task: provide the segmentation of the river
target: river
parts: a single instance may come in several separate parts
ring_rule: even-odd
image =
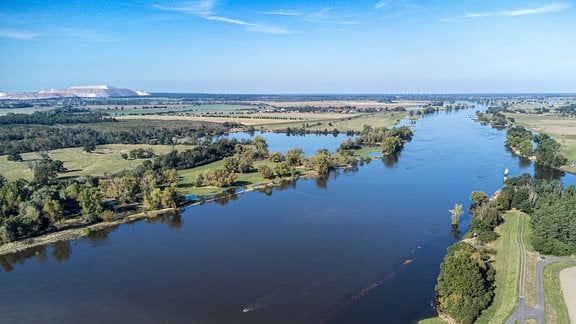
[[[505,132],[475,123],[473,109],[427,115],[416,122],[414,138],[395,161],[373,161],[353,171],[337,170],[327,179],[300,180],[285,187],[264,192],[249,192],[224,201],[185,208],[180,215],[123,225],[96,236],[32,249],[0,259],[4,269],[0,271],[0,322],[100,322],[273,323],[410,323],[436,314],[431,306],[435,282],[446,247],[458,239],[458,233],[451,232],[449,209],[458,203],[468,206],[470,191],[479,190],[491,194],[502,186],[504,168],[509,168],[511,176],[534,172],[530,161],[521,160],[504,148]],[[464,231],[469,226],[470,218],[466,212],[459,227]],[[563,181],[573,184],[574,176],[566,176]],[[270,151],[283,150],[271,144]],[[292,137],[305,142],[309,137]]]

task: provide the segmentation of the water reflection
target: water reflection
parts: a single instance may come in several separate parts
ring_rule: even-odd
[[[554,169],[540,165],[536,164],[534,164],[534,176],[536,179],[543,180],[551,181],[554,180],[560,180],[565,174],[564,172],[556,169]]]
[[[72,250],[71,241],[67,240],[63,240],[47,245],[36,246],[24,249],[14,253],[0,255],[0,266],[7,272],[13,271],[15,264],[23,265],[28,260],[35,259],[43,264],[52,259],[58,262],[68,261],[72,254]],[[146,219],[146,223],[153,224],[165,224],[170,228],[180,229],[183,225],[183,219],[180,212],[172,212],[163,214],[157,217]],[[118,229],[118,225],[97,231],[90,231],[84,238],[93,245],[103,246],[109,244],[109,235]]]
[[[383,155],[382,157],[382,161],[384,165],[388,168],[392,168],[398,163],[401,153],[399,153],[397,154]]]
[[[38,246],[16,252],[0,256],[0,264],[5,272],[11,272],[16,264],[23,265],[25,261],[32,258],[36,258],[39,262],[44,263],[49,259],[48,255],[46,251],[46,246]]]
[[[327,184],[330,177],[330,175],[321,175],[323,176],[319,176],[315,177],[315,179],[316,187],[320,189],[325,189],[327,188]],[[334,174],[336,174],[336,172],[331,172]],[[337,175],[336,176],[337,178]]]
[[[64,261],[69,259],[71,254],[72,254],[72,249],[70,245],[70,241],[60,241],[56,242],[52,245],[53,249],[51,254],[54,259],[59,262]]]
[[[526,168],[530,166],[532,162],[531,160],[523,157],[519,157],[518,162],[518,166],[521,168]]]
[[[154,218],[147,219],[146,222],[151,224],[155,223],[166,224],[170,228],[180,229],[181,228],[183,224],[183,220],[180,212],[173,212],[169,213],[166,213]]]

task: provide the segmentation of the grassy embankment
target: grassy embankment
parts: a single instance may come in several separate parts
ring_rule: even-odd
[[[513,311],[517,304],[518,298],[519,267],[520,259],[520,247],[517,239],[519,231],[519,217],[529,217],[519,211],[511,211],[504,215],[505,222],[497,229],[500,236],[495,242],[492,242],[487,246],[497,252],[493,255],[494,263],[493,264],[496,270],[495,284],[495,297],[490,307],[483,312],[477,323],[504,323]],[[419,323],[429,324],[444,323],[442,320],[436,317],[420,321]],[[529,220],[525,220],[525,225],[528,221]]]
[[[514,118],[516,124],[517,124],[541,133],[545,133],[551,136],[561,144],[561,151],[568,159],[568,166],[562,168],[562,170],[573,173],[576,173],[576,167],[571,165],[576,162],[576,119],[572,118],[555,115],[533,114],[507,114],[508,117]]]
[[[514,310],[517,305],[518,297],[520,258],[520,248],[518,240],[518,235],[520,231],[520,217],[524,217],[525,224],[528,222],[526,214],[518,211],[509,211],[504,216],[504,223],[498,227],[497,231],[500,236],[495,242],[491,242],[488,247],[495,250],[496,253],[493,258],[495,262],[493,264],[496,271],[495,284],[495,297],[490,307],[483,312],[477,323],[504,323]]]
[[[510,211],[504,215],[505,222],[497,229],[500,236],[495,242],[490,243],[489,248],[495,249],[494,266],[496,270],[495,287],[495,297],[490,307],[484,311],[475,323],[504,323],[511,314],[517,305],[519,277],[520,249],[517,239],[520,224],[519,217],[524,217],[523,239],[527,254],[526,284],[525,286],[526,302],[528,306],[534,307],[537,303],[536,290],[536,265],[538,261],[539,253],[535,251],[530,243],[530,216],[519,211]],[[559,283],[559,272],[563,269],[575,266],[575,262],[559,262],[547,266],[543,272],[546,303],[546,322],[555,323],[569,323],[568,314]],[[430,324],[443,323],[439,318],[429,318],[418,323]]]

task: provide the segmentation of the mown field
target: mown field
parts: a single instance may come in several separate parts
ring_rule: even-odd
[[[102,176],[108,174],[113,174],[126,169],[131,169],[142,164],[143,159],[133,160],[124,160],[121,156],[122,153],[129,154],[130,150],[138,148],[146,149],[151,148],[155,154],[166,154],[172,150],[172,146],[166,145],[135,145],[111,144],[97,146],[97,149],[91,153],[84,152],[83,148],[70,148],[54,150],[48,152],[51,159],[63,161],[64,165],[69,171],[65,173],[59,174],[59,178],[70,178],[86,176],[90,175],[95,176]],[[30,167],[37,161],[41,159],[37,153],[22,153],[23,162],[13,162],[7,161],[7,156],[0,156],[0,174],[4,175],[8,180],[15,180],[20,178],[28,180],[33,180],[33,172]],[[178,145],[174,147],[178,150],[185,150],[193,146]]]

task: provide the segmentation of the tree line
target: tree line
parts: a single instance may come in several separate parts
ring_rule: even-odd
[[[109,117],[106,113],[98,111],[88,111],[71,108],[57,108],[59,109],[44,111],[36,111],[31,114],[19,113],[9,113],[4,116],[0,116],[0,125],[57,125],[76,124],[113,122],[117,122],[115,118]]]
[[[499,235],[493,230],[503,222],[502,214],[509,210],[516,209],[531,214],[531,233],[529,238],[534,249],[543,254],[562,255],[571,255],[576,253],[576,188],[572,185],[565,187],[557,180],[552,181],[538,180],[527,174],[507,179],[504,187],[491,200],[484,192],[476,191],[471,193],[472,204],[469,210],[473,219],[466,237],[475,239],[482,243],[486,243],[496,239]],[[489,306],[493,297],[493,282],[495,271],[488,261],[489,253],[462,241],[449,247],[441,266],[435,289],[437,293],[436,305],[440,315],[449,317],[461,323],[473,323],[483,310]]]
[[[73,220],[72,224],[86,224],[104,221],[113,221],[124,215],[117,212],[133,204],[142,204],[146,209],[173,208],[182,200],[176,189],[179,176],[175,169],[156,170],[142,166],[134,170],[107,177],[90,177],[68,180],[57,179],[58,174],[66,171],[61,161],[48,159],[38,161],[34,167],[34,179],[30,181],[22,180],[8,181],[0,175],[0,244],[65,228],[67,223]]]
[[[169,128],[165,127],[139,127],[123,129],[119,127],[110,129],[98,129],[94,127],[83,126],[73,127],[31,126],[22,126],[0,127],[0,154],[8,154],[32,152],[43,150],[51,150],[63,148],[80,147],[88,145],[119,144],[144,144],[155,145],[159,144],[168,145],[182,143],[195,144],[199,138],[210,135],[212,136],[222,134],[225,128],[192,125],[188,127]]]
[[[561,145],[548,135],[546,134],[541,134],[533,135],[532,132],[521,126],[513,126],[508,128],[506,139],[506,145],[516,150],[522,156],[527,158],[534,157],[537,164],[547,167],[557,169],[568,163],[568,159],[560,152]],[[533,147],[533,142],[536,142],[536,148]]]

